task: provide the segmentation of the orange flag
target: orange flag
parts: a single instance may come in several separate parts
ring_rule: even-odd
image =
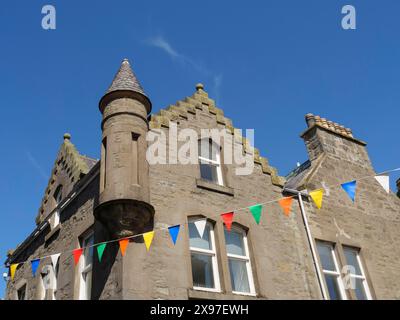
[[[129,239],[123,239],[119,241],[120,248],[122,256],[124,256],[126,251],[126,249],[129,243]]]
[[[80,257],[81,256],[83,252],[83,248],[81,248],[73,250],[73,256],[75,265],[77,265],[79,261]]]
[[[287,197],[280,200],[279,199],[279,203],[283,210],[285,215],[288,216],[289,216],[291,209],[292,202],[293,198],[291,197]]]
[[[231,227],[232,225],[234,212],[231,212],[227,213],[221,214],[222,219],[225,224],[228,231],[231,231]]]

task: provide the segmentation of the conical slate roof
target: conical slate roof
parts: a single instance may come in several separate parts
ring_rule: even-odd
[[[127,90],[137,92],[146,95],[143,89],[135,75],[132,69],[128,60],[124,59],[121,65],[119,70],[115,76],[113,81],[111,85],[106,92],[106,94],[114,91],[123,90]]]
[[[106,105],[113,99],[118,98],[128,97],[140,100],[146,107],[148,114],[151,112],[151,102],[145,93],[137,78],[134,73],[128,60],[124,59],[121,64],[121,65],[110,86],[100,101],[99,104],[100,111],[103,112]]]

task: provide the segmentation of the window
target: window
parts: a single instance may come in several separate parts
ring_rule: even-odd
[[[222,175],[220,153],[220,149],[218,145],[214,143],[211,139],[203,139],[199,141],[199,152],[200,174],[202,179],[207,180],[220,185],[223,185],[223,180]]]
[[[52,265],[45,265],[42,269],[40,273],[40,280],[38,288],[38,299],[41,300],[46,300],[50,299],[51,300],[55,300],[56,286],[56,276],[53,269]]]
[[[81,238],[81,248],[85,248],[79,262],[79,281],[80,285],[79,292],[79,300],[91,300],[92,274],[93,252],[93,246],[94,240],[93,233],[90,233]]]
[[[372,299],[366,278],[362,265],[359,253],[359,249],[348,247],[343,246],[343,249],[346,260],[348,266],[350,266],[349,271],[350,271],[349,276],[351,281],[352,287],[356,296],[358,300],[368,300]]]
[[[18,289],[17,290],[17,300],[26,300],[26,291],[27,287],[25,283],[24,285],[23,285]]]
[[[231,231],[228,231],[225,227],[225,237],[229,268],[233,293],[248,294],[255,294],[255,290],[253,280],[251,267],[246,233],[243,229],[236,227],[232,227]]]
[[[58,207],[56,211],[55,211],[50,219],[50,223],[51,229],[53,229],[58,225],[60,221],[60,216],[59,209]],[[56,206],[56,208],[60,204],[63,198],[61,197],[63,196],[62,193],[63,188],[62,185],[59,185],[54,193],[54,198]]]
[[[328,290],[330,299],[333,300],[343,300],[347,299],[345,292],[344,287],[339,268],[333,244],[327,242],[317,241],[317,247],[324,276],[325,280],[325,284]]]
[[[220,289],[217,260],[216,254],[214,232],[212,224],[207,220],[203,237],[201,238],[193,221],[189,221],[189,226],[190,248],[191,254],[191,258],[193,282],[194,289],[202,290],[217,291],[221,290]]]

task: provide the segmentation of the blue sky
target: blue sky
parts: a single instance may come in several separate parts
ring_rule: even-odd
[[[284,176],[297,164],[307,159],[303,142],[298,135],[305,129],[304,114],[311,112],[352,128],[355,136],[368,142],[368,150],[377,172],[400,167],[399,129],[400,109],[400,37],[400,2],[396,0],[371,0],[323,1],[318,0],[236,1],[76,1],[26,1],[16,0],[2,5],[0,11],[0,58],[2,122],[0,127],[1,145],[0,260],[5,261],[7,249],[16,247],[33,230],[35,217],[64,132],[72,133],[72,141],[83,154],[98,158],[100,150],[100,115],[97,103],[110,83],[123,58],[129,58],[138,77],[153,103],[153,112],[193,93],[196,82],[203,82],[206,90],[238,128],[255,128],[255,145]],[[55,5],[57,12],[57,30],[46,31],[41,28],[41,7],[46,4]],[[353,4],[357,11],[357,29],[344,31],[341,27],[341,7],[346,4]],[[4,289],[4,281],[0,279],[0,294]]]

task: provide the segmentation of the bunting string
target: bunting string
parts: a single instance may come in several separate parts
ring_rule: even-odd
[[[115,239],[97,243],[83,247],[44,256],[12,264],[9,266],[11,278],[13,279],[18,266],[28,262],[31,263],[33,276],[34,276],[41,260],[51,257],[54,268],[60,254],[72,253],[74,260],[76,266],[84,250],[91,248],[96,247],[99,261],[100,263],[107,244],[117,242],[119,242],[122,256],[124,256],[130,239],[139,237],[143,237],[147,251],[149,251],[154,235],[155,231],[163,231],[168,230],[173,243],[175,246],[180,228],[187,225],[191,222],[185,222],[180,224],[172,225],[168,227],[162,227],[146,232],[125,237],[119,239]],[[279,198],[228,211],[224,213],[213,216],[209,216],[209,218],[221,217],[227,228],[230,232],[234,214],[238,212],[248,210],[253,216],[258,225],[260,222],[261,214],[263,206],[273,203],[280,203],[285,215],[289,215],[293,198],[298,195],[293,195]],[[378,174],[370,175],[351,180],[348,182],[341,184],[342,188],[347,192],[353,202],[355,194],[356,182],[373,177],[377,177],[386,175],[390,173],[400,171],[400,167],[392,170],[387,170]],[[315,203],[319,210],[322,205],[322,199],[324,188],[320,188],[309,192],[309,195]],[[207,218],[205,217],[194,221],[200,236],[203,237],[205,227]],[[386,190],[387,188],[382,184],[381,179],[376,179]],[[324,189],[334,187],[337,185],[329,185]]]

